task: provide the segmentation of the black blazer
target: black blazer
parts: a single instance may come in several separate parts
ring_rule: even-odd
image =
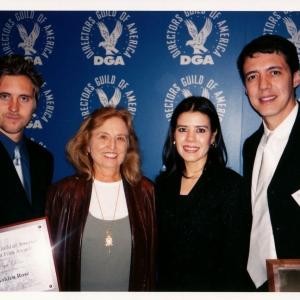
[[[241,223],[239,219],[241,215],[240,210],[242,183],[242,177],[230,169],[211,165],[205,168],[201,177],[186,198],[179,198],[181,181],[181,174],[161,175],[156,181],[156,198],[158,229],[158,289],[172,291],[215,291],[240,290],[239,275],[243,266],[240,237]]]
[[[300,189],[300,108],[287,143],[274,174],[267,191],[269,208],[275,243],[276,250],[278,258],[300,258],[300,207],[291,195]],[[263,134],[263,125],[250,137],[245,141],[243,150],[244,164],[244,175],[247,186],[248,203],[247,205],[250,224],[252,219],[251,206],[251,182],[253,166],[258,145]],[[250,225],[248,228],[251,229]],[[248,234],[250,235],[250,230]]]
[[[1,193],[0,200],[0,226],[14,223],[39,217],[44,216],[44,208],[47,189],[52,180],[53,172],[53,157],[46,149],[34,142],[26,138],[25,141],[28,152],[30,169],[32,204],[29,203],[24,189],[10,157],[3,144],[0,141],[0,189]]]

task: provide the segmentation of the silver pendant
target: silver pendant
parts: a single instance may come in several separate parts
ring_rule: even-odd
[[[111,252],[111,248],[113,245],[113,241],[111,232],[108,230],[106,231],[105,242],[105,247],[109,248],[108,249],[109,255]]]

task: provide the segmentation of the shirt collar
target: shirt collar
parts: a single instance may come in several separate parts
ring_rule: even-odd
[[[275,138],[281,139],[288,138],[288,136],[289,136],[296,119],[299,107],[298,101],[296,101],[296,105],[295,106],[289,114],[283,121],[283,122],[272,131],[268,129],[264,121],[263,120],[264,131],[264,135],[268,136],[272,133],[272,137],[277,137]]]
[[[14,150],[17,144],[18,145],[20,146],[20,151],[23,151],[25,143],[24,137],[18,142],[17,143],[12,140],[7,136],[1,132],[0,133],[0,141],[13,159],[14,155]]]

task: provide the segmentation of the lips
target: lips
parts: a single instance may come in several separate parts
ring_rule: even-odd
[[[265,97],[261,97],[258,99],[262,102],[268,102],[272,101],[276,99],[276,96],[263,96]]]
[[[4,116],[8,119],[11,119],[16,120],[20,119],[20,116],[19,115],[11,114],[7,114]]]
[[[106,152],[105,154],[104,152],[104,157],[108,158],[113,159],[117,157],[117,154],[115,153],[110,152]]]
[[[200,148],[196,146],[184,145],[183,148],[185,152],[192,153],[197,152],[199,149]]]

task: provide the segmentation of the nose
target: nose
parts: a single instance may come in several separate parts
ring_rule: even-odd
[[[265,89],[269,88],[271,84],[270,85],[270,81],[267,75],[261,75],[260,79],[259,84],[260,89]]]
[[[108,143],[108,145],[109,149],[114,150],[116,147],[116,141],[114,137],[110,137]]]
[[[19,109],[19,103],[17,99],[11,99],[9,102],[9,104],[8,109],[13,112],[17,112]]]
[[[187,132],[187,141],[193,141],[195,139],[195,135],[194,131],[190,130]]]

